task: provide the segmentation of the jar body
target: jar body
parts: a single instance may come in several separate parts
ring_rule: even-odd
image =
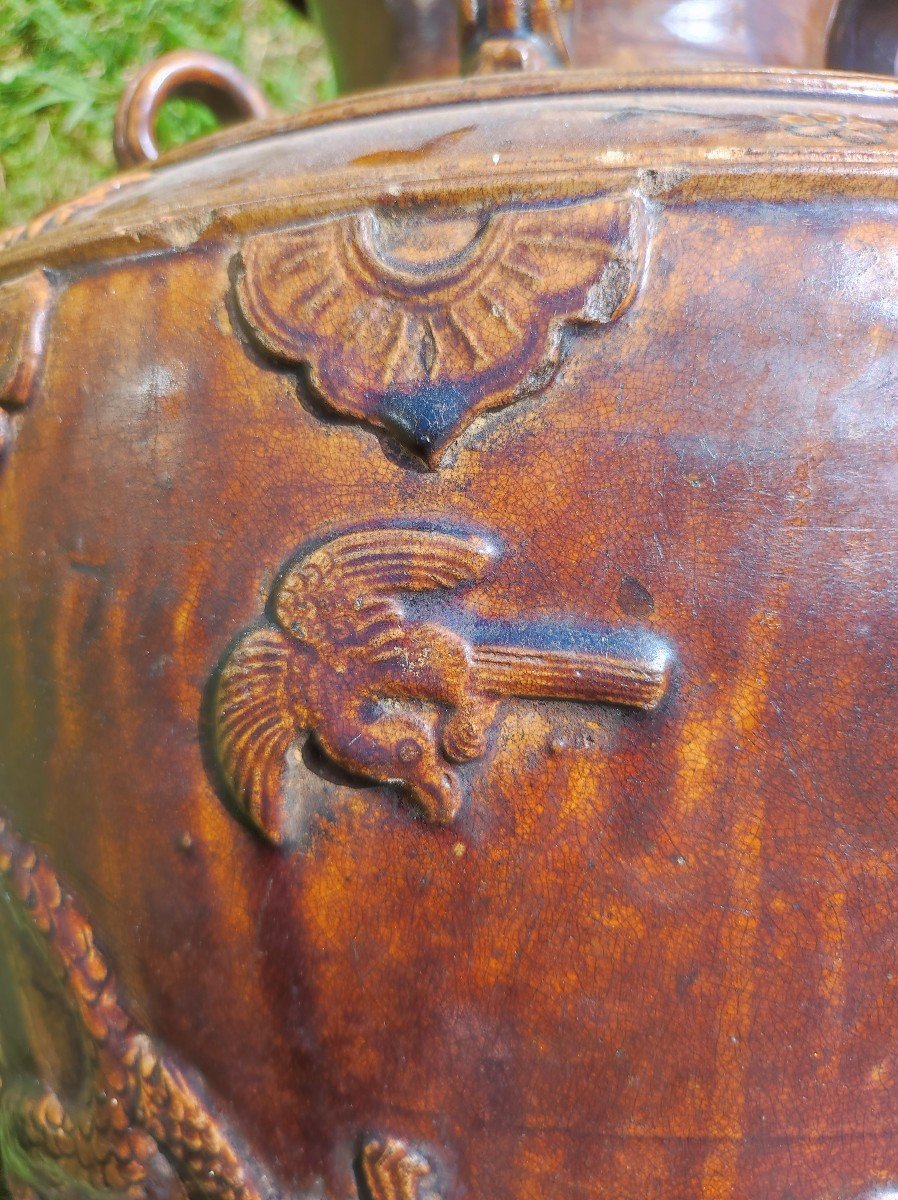
[[[32,1186],[20,1163],[63,1165],[71,1194],[135,1162],[134,1194],[518,1197],[628,1194],[817,1197],[865,1194],[897,1173],[893,904],[896,608],[894,439],[896,90],[886,82],[724,74],[642,80],[492,80],[337,109],[173,159],[27,238],[10,238],[2,257],[10,416],[0,515],[0,764],[4,933],[16,1001],[2,1008],[13,1071],[1,1099],[21,1151],[5,1165],[21,1195]],[[450,656],[458,648],[478,680],[478,744],[457,723],[434,751],[460,790],[428,791],[413,738],[385,780],[372,731],[382,719],[427,733],[470,701]],[[380,621],[412,620],[432,666],[396,667],[361,616],[374,604]],[[101,1164],[53,1139],[72,1111]],[[351,647],[339,673],[319,683],[336,645]],[[589,694],[581,677],[601,660],[606,673]],[[48,1089],[37,1116],[27,1080]]]

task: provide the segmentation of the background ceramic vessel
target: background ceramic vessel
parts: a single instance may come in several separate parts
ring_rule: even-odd
[[[894,75],[898,41],[898,10],[891,0],[605,0],[557,0],[568,27],[571,62],[576,66],[629,71],[699,66],[720,63],[817,69],[825,66]],[[385,83],[457,75],[459,67],[457,0],[317,0],[316,8],[328,38],[342,87],[352,89],[380,86]]]

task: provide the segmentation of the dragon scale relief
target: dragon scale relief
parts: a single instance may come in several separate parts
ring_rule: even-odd
[[[11,1075],[5,1062],[0,1087],[0,1170],[13,1200],[157,1200],[181,1196],[193,1200],[271,1200],[286,1195],[248,1154],[181,1069],[130,1016],[109,963],[98,946],[92,926],[47,859],[17,833],[6,818],[0,816],[0,914],[3,930],[20,953],[11,956],[50,976],[70,1016],[84,1077],[66,1091],[41,1078],[50,1055],[32,1039],[33,1062],[17,1075]],[[364,1136],[354,1168],[362,1200],[440,1200],[429,1161],[399,1138]],[[29,1003],[27,980],[17,979],[25,1006]]]

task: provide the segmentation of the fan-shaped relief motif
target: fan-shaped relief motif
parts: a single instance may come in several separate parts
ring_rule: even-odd
[[[644,258],[645,218],[640,200],[617,196],[546,206],[508,207],[486,212],[440,214],[430,210],[395,215],[368,210],[258,234],[245,242],[237,288],[238,304],[251,335],[263,349],[285,363],[308,366],[315,392],[334,412],[382,428],[433,467],[446,448],[478,413],[507,405],[548,385],[563,356],[565,325],[600,326],[617,319],[637,292]]]
[[[238,637],[221,661],[212,692],[215,755],[230,799],[256,829],[276,845],[301,836],[301,806],[291,782],[291,759],[304,738],[312,736],[327,759],[360,780],[398,786],[427,819],[443,825],[455,820],[464,799],[461,766],[483,757],[502,701],[509,698],[552,699],[624,705],[651,710],[662,701],[669,684],[673,657],[666,644],[649,630],[547,623],[485,621],[458,603],[465,587],[487,580],[501,552],[492,540],[477,533],[390,525],[340,533],[289,563],[275,586],[264,621]]]
[[[39,270],[0,286],[0,458],[9,434],[9,418],[4,410],[16,410],[30,402],[38,385],[46,348],[46,337],[53,295],[52,285],[44,272]]]
[[[37,996],[28,970],[16,970],[8,950],[15,948],[38,968],[42,993],[50,980],[72,1020],[62,1023],[57,1007],[50,1035],[81,1042],[62,1056],[79,1060],[84,1077],[62,1089],[46,1064],[57,1057],[42,1045],[4,1044],[4,1073],[0,1085],[0,1193],[5,1184],[14,1200],[159,1200],[164,1196],[182,1196],[190,1200],[271,1200],[288,1195],[250,1158],[173,1061],[134,1023],[122,1000],[110,965],[98,947],[92,926],[47,860],[0,818],[0,933],[15,933],[13,948],[0,939],[5,967],[11,968],[22,1010],[39,1009],[47,996]],[[397,1138],[363,1137],[356,1165],[360,1200],[440,1200],[434,1169],[422,1153]],[[9,1068],[16,1058],[34,1059],[17,1077]],[[37,1027],[25,1041],[46,1041],[48,1030]],[[4,1009],[0,1024],[6,1037],[13,1015]]]

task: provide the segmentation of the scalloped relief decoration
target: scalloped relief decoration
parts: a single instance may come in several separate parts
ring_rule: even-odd
[[[30,402],[38,385],[46,350],[46,337],[53,295],[52,285],[44,272],[39,270],[0,286],[0,457],[4,452],[10,437],[10,420],[7,411],[21,408]]]
[[[645,254],[645,213],[638,197],[626,195],[544,205],[505,207],[489,212],[439,212],[432,209],[385,213],[371,209],[254,235],[244,244],[236,292],[239,308],[254,342],[277,360],[297,368],[305,366],[315,394],[334,414],[364,422],[384,431],[433,468],[447,447],[479,413],[504,407],[547,387],[564,358],[566,328],[608,325],[623,313],[638,291]]]

